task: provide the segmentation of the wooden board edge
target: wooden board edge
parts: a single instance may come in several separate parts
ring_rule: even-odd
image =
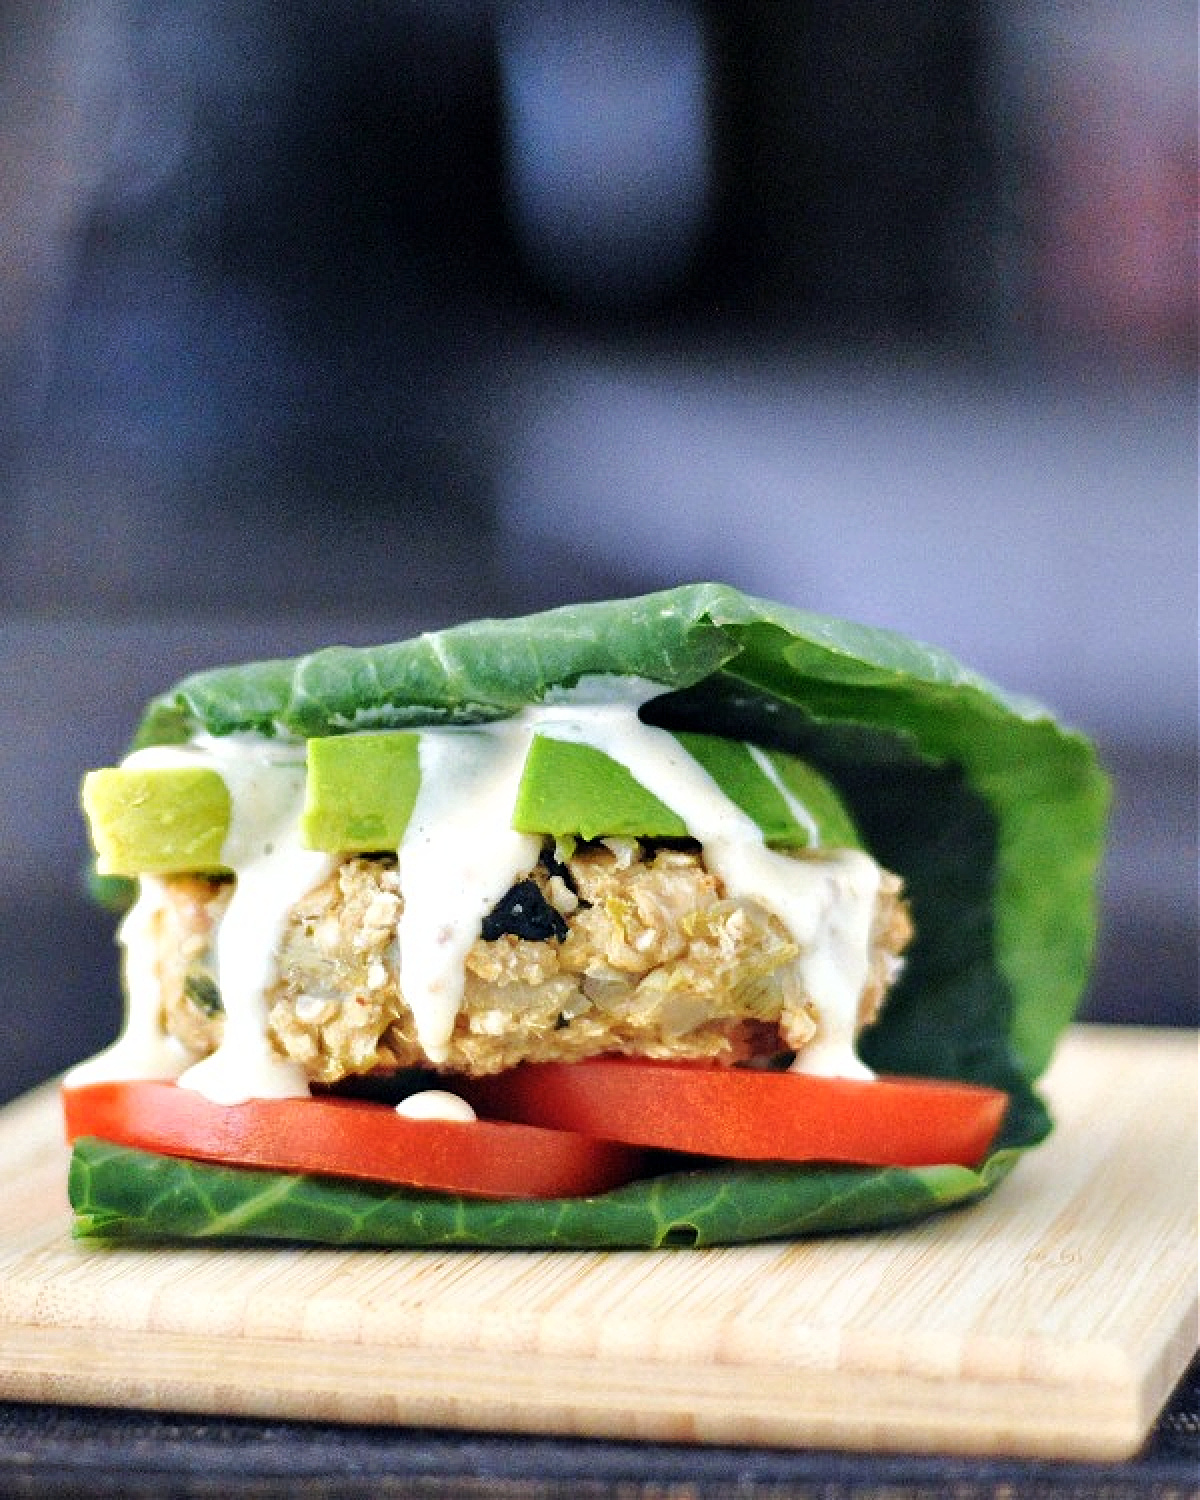
[[[1118,1462],[1136,1454],[1154,1417],[1129,1365],[1108,1348],[1097,1349],[1097,1365],[1111,1372],[1106,1382],[1085,1385],[963,1379],[914,1382],[911,1373],[896,1376],[841,1372],[834,1391],[823,1373],[793,1369],[762,1373],[751,1383],[737,1367],[684,1368],[643,1361],[607,1362],[600,1371],[592,1359],[544,1358],[529,1376],[506,1355],[397,1349],[378,1351],[282,1340],[257,1342],[252,1354],[220,1339],[42,1328],[7,1332],[0,1340],[0,1398],[273,1419],[328,1421],[682,1443]]]
[[[1200,1352],[1200,1278],[1197,1288],[1179,1320],[1179,1325],[1173,1336],[1166,1339],[1156,1358],[1151,1358],[1143,1371],[1141,1381],[1141,1407],[1139,1422],[1144,1434],[1148,1435],[1192,1361]]]

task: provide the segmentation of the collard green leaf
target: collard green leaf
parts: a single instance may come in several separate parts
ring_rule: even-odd
[[[591,1198],[489,1201],[340,1181],[194,1163],[85,1139],[76,1142],[68,1185],[78,1238],[112,1242],[198,1240],[272,1241],[369,1247],[432,1246],[586,1249],[700,1247],[884,1227],[921,1218],[980,1198],[1007,1174],[1017,1153],[999,1150],[978,1170],[950,1166],[916,1169],[763,1166],[717,1167],[671,1173]]]

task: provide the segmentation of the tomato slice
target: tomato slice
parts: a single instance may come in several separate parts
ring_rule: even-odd
[[[986,1153],[1003,1120],[1008,1097],[999,1090],[962,1083],[909,1078],[845,1079],[707,1065],[609,1057],[572,1063],[526,1064],[503,1074],[463,1082],[461,1090],[479,1112],[491,1117],[547,1126],[629,1144],[731,1159],[854,1163],[877,1166],[975,1165]]]
[[[328,1097],[253,1100],[232,1106],[216,1105],[196,1092],[168,1082],[98,1082],[63,1090],[67,1137],[71,1141],[84,1135],[158,1153],[232,1165],[345,1177],[489,1198],[543,1198],[584,1196],[606,1191],[638,1176],[642,1154],[625,1146],[559,1129],[512,1122],[407,1119],[384,1104]]]

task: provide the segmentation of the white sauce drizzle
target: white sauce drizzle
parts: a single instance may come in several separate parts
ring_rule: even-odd
[[[111,1046],[70,1070],[63,1081],[66,1087],[132,1079],[168,1080],[177,1078],[195,1058],[179,1041],[164,1032],[160,1019],[161,989],[157,964],[158,946],[154,930],[157,916],[165,904],[165,889],[161,880],[149,875],[140,879],[138,896],[121,921],[117,936],[122,952],[126,999],[125,1022],[121,1034]]]
[[[818,1011],[818,1033],[792,1064],[799,1072],[871,1077],[854,1050],[858,1003],[868,976],[871,925],[881,872],[869,855],[851,849],[794,858],[768,849],[756,824],[734,804],[670,733],[638,720],[637,707],[663,691],[660,685],[633,679],[593,678],[503,721],[471,727],[433,727],[420,730],[420,788],[397,858],[404,904],[398,930],[398,980],[422,1047],[433,1062],[445,1060],[462,999],[465,958],[485,915],[538,857],[541,841],[508,826],[528,748],[535,734],[591,745],[625,766],[644,787],[680,815],[730,897],[754,901],[779,918],[801,950],[795,962],[798,982]],[[213,1054],[190,1067],[161,1031],[151,923],[163,895],[160,883],[147,878],[122,928],[129,998],[125,1033],[108,1051],[77,1068],[69,1078],[179,1076],[179,1083],[219,1103],[308,1093],[303,1069],[274,1052],[267,1035],[267,993],[274,980],[278,946],[290,908],[334,870],[337,856],[305,849],[299,835],[305,776],[302,745],[247,736],[199,739],[190,745],[137,751],[125,765],[207,765],[220,772],[231,792],[232,817],[221,857],[237,880],[217,937],[217,977],[225,1013],[224,1040]],[[768,758],[751,750],[816,843],[816,823],[783,783]]]
[[[485,917],[518,876],[536,864],[542,840],[512,831],[509,823],[530,737],[518,721],[506,720],[494,725],[421,733],[419,744],[420,785],[415,805],[397,855],[403,905],[398,934],[400,989],[413,1015],[418,1042],[432,1062],[445,1061],[462,998],[465,959]]]
[[[335,855],[303,847],[300,828],[306,776],[303,746],[249,737],[231,737],[210,742],[231,796],[231,821],[222,850],[222,861],[236,873],[235,887],[216,936],[216,970],[225,1018],[222,1041],[216,1051],[183,1074],[179,1082],[217,1103],[232,1104],[254,1097],[271,1098],[305,1095],[309,1092],[303,1066],[278,1056],[267,1035],[267,993],[275,977],[278,948],[291,907],[331,874],[337,863]]]
[[[776,789],[782,797],[790,815],[797,824],[805,829],[808,837],[808,847],[815,848],[820,845],[820,832],[817,822],[809,810],[791,791],[776,766],[764,750],[754,744],[747,744],[747,749],[755,763]]]

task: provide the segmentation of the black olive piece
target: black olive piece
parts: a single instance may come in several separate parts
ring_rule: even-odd
[[[567,934],[567,924],[561,913],[551,906],[534,880],[528,879],[516,883],[483,919],[481,934],[485,941],[494,941],[508,933],[520,938],[537,941],[553,938],[561,941]]]

